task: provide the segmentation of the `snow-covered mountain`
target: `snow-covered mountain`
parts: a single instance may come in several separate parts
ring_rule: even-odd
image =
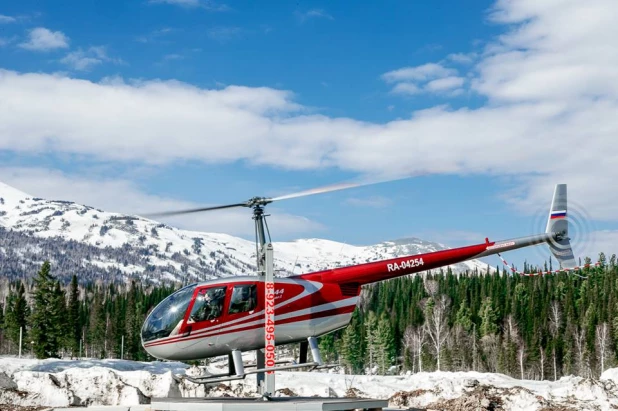
[[[78,273],[83,276],[111,280],[119,280],[134,275],[157,281],[166,279],[187,281],[204,280],[216,277],[253,274],[255,269],[255,242],[224,234],[200,232],[179,229],[149,219],[109,212],[68,201],[43,199],[31,196],[0,182],[0,275],[11,277],[34,274],[43,260],[50,259],[56,275],[62,277]],[[368,246],[355,246],[322,239],[302,239],[290,242],[275,242],[275,269],[282,275],[298,274],[328,268],[362,263],[406,255],[411,255],[446,249],[445,245],[414,238],[406,238]],[[450,266],[456,272],[478,269],[481,273],[487,270],[487,265],[478,259]]]

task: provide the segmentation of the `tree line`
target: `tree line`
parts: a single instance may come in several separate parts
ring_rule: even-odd
[[[356,310],[349,327],[321,338],[322,349],[330,359],[342,363],[350,373],[372,372],[380,374],[407,371],[467,371],[496,372],[523,379],[547,379],[556,380],[565,374],[596,378],[605,370],[615,365],[618,357],[618,269],[615,254],[607,261],[605,253],[600,253],[597,267],[586,268],[574,274],[565,273],[539,276],[523,276],[498,269],[495,273],[479,275],[472,273],[456,275],[449,270],[400,278],[376,284],[362,291],[360,308]],[[526,265],[525,272],[534,273],[540,269]],[[586,257],[585,264],[592,262]]]
[[[0,353],[18,354],[21,329],[22,337],[22,353],[40,358],[62,357],[119,358],[138,360],[153,360],[141,346],[140,333],[142,324],[149,310],[178,288],[174,284],[155,286],[134,281],[129,284],[107,283],[102,282],[79,284],[77,276],[73,275],[70,284],[64,284],[51,273],[51,264],[46,260],[33,280],[16,280],[8,283],[9,293],[3,305],[0,301]]]
[[[596,378],[605,370],[615,365],[618,357],[618,267],[615,254],[608,260],[601,252],[598,266],[584,269],[574,274],[567,273],[539,276],[521,276],[499,269],[488,274],[469,272],[455,274],[448,269],[395,279],[363,287],[359,304],[348,327],[318,338],[323,356],[328,362],[338,362],[350,373],[390,373],[430,371],[466,371],[497,372],[523,379],[556,379],[571,374]],[[147,313],[163,299],[178,288],[179,284],[144,284],[132,280],[130,284],[78,283],[75,274],[69,284],[64,284],[52,275],[50,262],[44,262],[35,279],[10,281],[8,296],[0,307],[0,352],[16,354],[19,340],[19,329],[23,329],[24,351],[39,358],[58,357],[123,358],[143,361],[152,359],[143,349],[140,342],[140,330]],[[538,268],[525,265],[525,272],[536,272]]]

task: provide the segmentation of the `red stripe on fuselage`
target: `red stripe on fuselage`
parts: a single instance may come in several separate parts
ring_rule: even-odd
[[[319,290],[308,294],[301,298],[295,301],[289,302],[285,300],[278,302],[281,306],[276,308],[276,315],[292,314],[295,312],[326,304],[336,303],[344,300],[350,298],[350,296],[343,296],[339,287],[335,284],[328,284]],[[205,322],[192,324],[193,328],[192,333],[194,335],[198,334],[220,332],[232,326],[236,326],[263,319],[264,312],[262,307],[260,312],[248,315],[242,319],[237,319],[229,323],[223,322],[210,327]],[[144,344],[144,347],[148,347],[155,343],[159,343],[165,341],[178,340],[183,338],[177,335],[167,337],[151,342]],[[217,328],[212,330],[208,328]],[[258,307],[262,306],[261,302]],[[358,290],[357,296],[360,291]]]
[[[145,345],[145,347],[151,347],[187,341],[221,335],[264,328],[264,322],[250,326],[223,331],[217,330],[197,335],[191,335],[184,337],[179,337],[162,341],[157,341]],[[356,304],[348,306],[342,307],[326,311],[316,313],[312,313],[277,321],[275,323],[275,336],[277,325],[326,317],[343,314],[348,314],[353,312],[356,307]]]

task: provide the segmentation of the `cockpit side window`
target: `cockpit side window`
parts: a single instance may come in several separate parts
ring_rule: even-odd
[[[222,315],[226,289],[225,285],[222,287],[216,287],[205,289],[199,291],[194,304],[189,318],[189,322],[197,322],[215,319]]]
[[[233,290],[228,313],[233,314],[251,311],[257,306],[257,288],[256,284],[248,284],[244,285],[239,285],[235,286]]]

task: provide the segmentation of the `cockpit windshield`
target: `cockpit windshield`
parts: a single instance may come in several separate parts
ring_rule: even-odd
[[[188,307],[191,301],[192,296],[197,284],[192,284],[181,289],[172,294],[164,300],[158,305],[154,309],[147,318],[142,329],[142,341],[146,342],[157,339],[167,337],[179,326],[182,321]]]

